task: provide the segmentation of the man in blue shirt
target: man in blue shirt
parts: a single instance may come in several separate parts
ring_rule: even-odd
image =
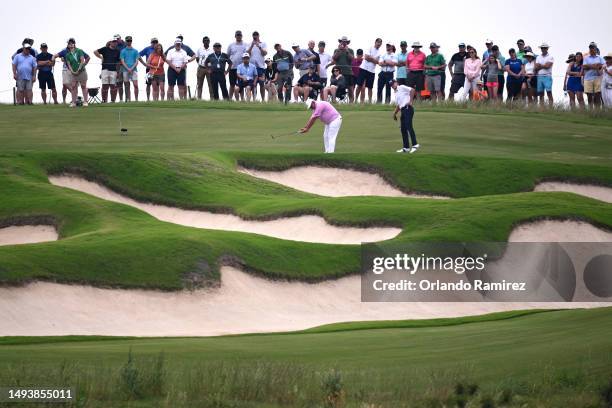
[[[250,102],[252,97],[253,89],[255,85],[254,82],[258,75],[257,68],[254,64],[250,63],[250,57],[249,53],[245,52],[242,56],[243,63],[237,66],[238,89],[236,87],[234,91],[235,95],[235,99],[238,100],[239,95],[241,100],[244,100],[244,89],[247,88],[247,101]]]
[[[140,61],[143,65],[147,65],[140,56],[138,51],[132,47],[132,36],[126,36],[126,46],[120,53],[121,70],[123,74],[122,77],[124,82],[126,102],[131,101],[130,86],[130,81],[133,83],[135,100],[138,101],[138,79],[137,66]]]
[[[507,100],[509,101],[519,100],[521,96],[522,85],[523,81],[522,70],[523,64],[522,59],[518,58],[515,49],[511,48],[509,51],[510,58],[505,61],[505,66],[504,70],[508,73],[507,82],[507,88],[508,96]]]
[[[583,65],[584,79],[584,91],[587,95],[588,102],[591,109],[602,107],[601,88],[602,74],[601,70],[605,65],[605,61],[598,53],[598,48],[596,42],[591,42],[589,45],[589,54],[584,57]]]
[[[17,83],[17,91],[16,96],[18,105],[23,105],[26,103],[31,106],[32,102],[32,85],[36,80],[36,73],[37,65],[36,60],[30,53],[31,44],[25,43],[22,48],[22,52],[14,56],[12,62],[13,76]]]
[[[149,56],[153,53],[155,45],[157,45],[158,41],[157,37],[153,37],[150,42],[150,46],[147,47],[140,51],[139,56],[144,59],[145,62],[148,61]],[[150,99],[151,85],[151,80],[147,77],[145,82],[146,84],[146,89],[147,101],[151,100]],[[146,73],[148,73],[150,68],[146,67]]]

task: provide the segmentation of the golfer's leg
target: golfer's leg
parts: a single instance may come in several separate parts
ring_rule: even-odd
[[[323,138],[324,144],[324,152],[327,153],[328,153],[329,148],[328,137],[329,129],[329,125],[325,125],[324,128]]]
[[[339,132],[341,126],[342,120],[341,118],[338,118],[328,125],[327,136],[328,140],[327,145],[328,145],[328,149],[327,153],[332,153],[335,151],[336,139]]]
[[[407,109],[402,109],[401,111],[400,122],[400,130],[402,138],[403,148],[405,149],[409,149],[410,147],[407,126],[408,121],[407,116]]]
[[[414,110],[414,106],[408,106],[407,110],[406,108],[407,114],[407,120],[406,127],[411,139],[412,146],[418,144],[416,137],[416,136],[413,125]]]

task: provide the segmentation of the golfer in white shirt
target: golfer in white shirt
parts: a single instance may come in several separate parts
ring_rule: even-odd
[[[417,151],[420,146],[417,142],[416,135],[413,126],[414,109],[412,105],[415,95],[415,89],[405,85],[399,85],[396,79],[390,81],[391,86],[396,93],[395,98],[396,106],[393,115],[393,119],[397,122],[397,114],[401,111],[400,123],[400,127],[403,143],[403,148],[396,151],[399,153],[413,153]],[[410,146],[409,140],[412,144],[412,148]]]

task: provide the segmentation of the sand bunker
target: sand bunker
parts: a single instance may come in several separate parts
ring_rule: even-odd
[[[417,198],[429,198],[444,199],[449,197],[417,194],[407,194],[393,187],[377,174],[354,170],[312,166],[301,166],[282,171],[264,171],[252,169],[239,168],[238,171],[245,174],[287,186],[297,190],[329,197],[360,196],[412,197]]]
[[[58,234],[56,230],[53,226],[43,225],[37,225],[35,226],[15,226],[0,228],[0,246],[38,243],[58,240]]]
[[[392,239],[402,231],[398,228],[382,227],[360,228],[350,227],[341,227],[328,224],[322,217],[310,215],[299,216],[266,221],[249,221],[234,215],[188,210],[165,206],[139,202],[114,192],[104,186],[73,176],[52,176],[48,178],[52,184],[80,191],[102,199],[132,206],[146,212],[159,220],[181,225],[199,228],[254,233],[287,240],[318,243],[339,244],[359,244],[363,242],[374,242]]]
[[[222,278],[220,288],[214,289],[169,293],[145,290],[102,289],[76,285],[64,285],[40,282],[17,288],[0,288],[0,314],[4,317],[0,329],[0,336],[13,335],[62,335],[73,334],[94,335],[184,336],[215,335],[233,333],[262,332],[296,330],[334,322],[368,320],[419,319],[473,315],[508,310],[539,308],[575,308],[605,306],[607,303],[530,303],[522,302],[426,303],[422,302],[402,303],[361,303],[360,298],[360,277],[354,276],[315,284],[272,281],[250,275],[230,267],[223,267],[221,271]],[[563,241],[583,241],[612,240],[612,233],[599,230],[585,223],[545,221],[523,226],[513,233],[511,240],[534,242],[556,237]]]
[[[612,203],[612,188],[608,187],[561,182],[544,182],[537,185],[534,190],[538,192],[568,192],[592,198],[609,203]]]

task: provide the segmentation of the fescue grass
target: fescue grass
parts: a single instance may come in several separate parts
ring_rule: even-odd
[[[528,314],[521,317],[448,326],[435,325],[416,328],[397,328],[305,334],[198,338],[137,339],[13,345],[0,345],[0,383],[9,386],[39,384],[76,386],[82,406],[137,406],[324,407],[364,407],[462,406],[479,406],[489,400],[497,407],[550,406],[594,407],[604,403],[612,369],[612,351],[608,340],[612,334],[608,309],[554,311]]]

